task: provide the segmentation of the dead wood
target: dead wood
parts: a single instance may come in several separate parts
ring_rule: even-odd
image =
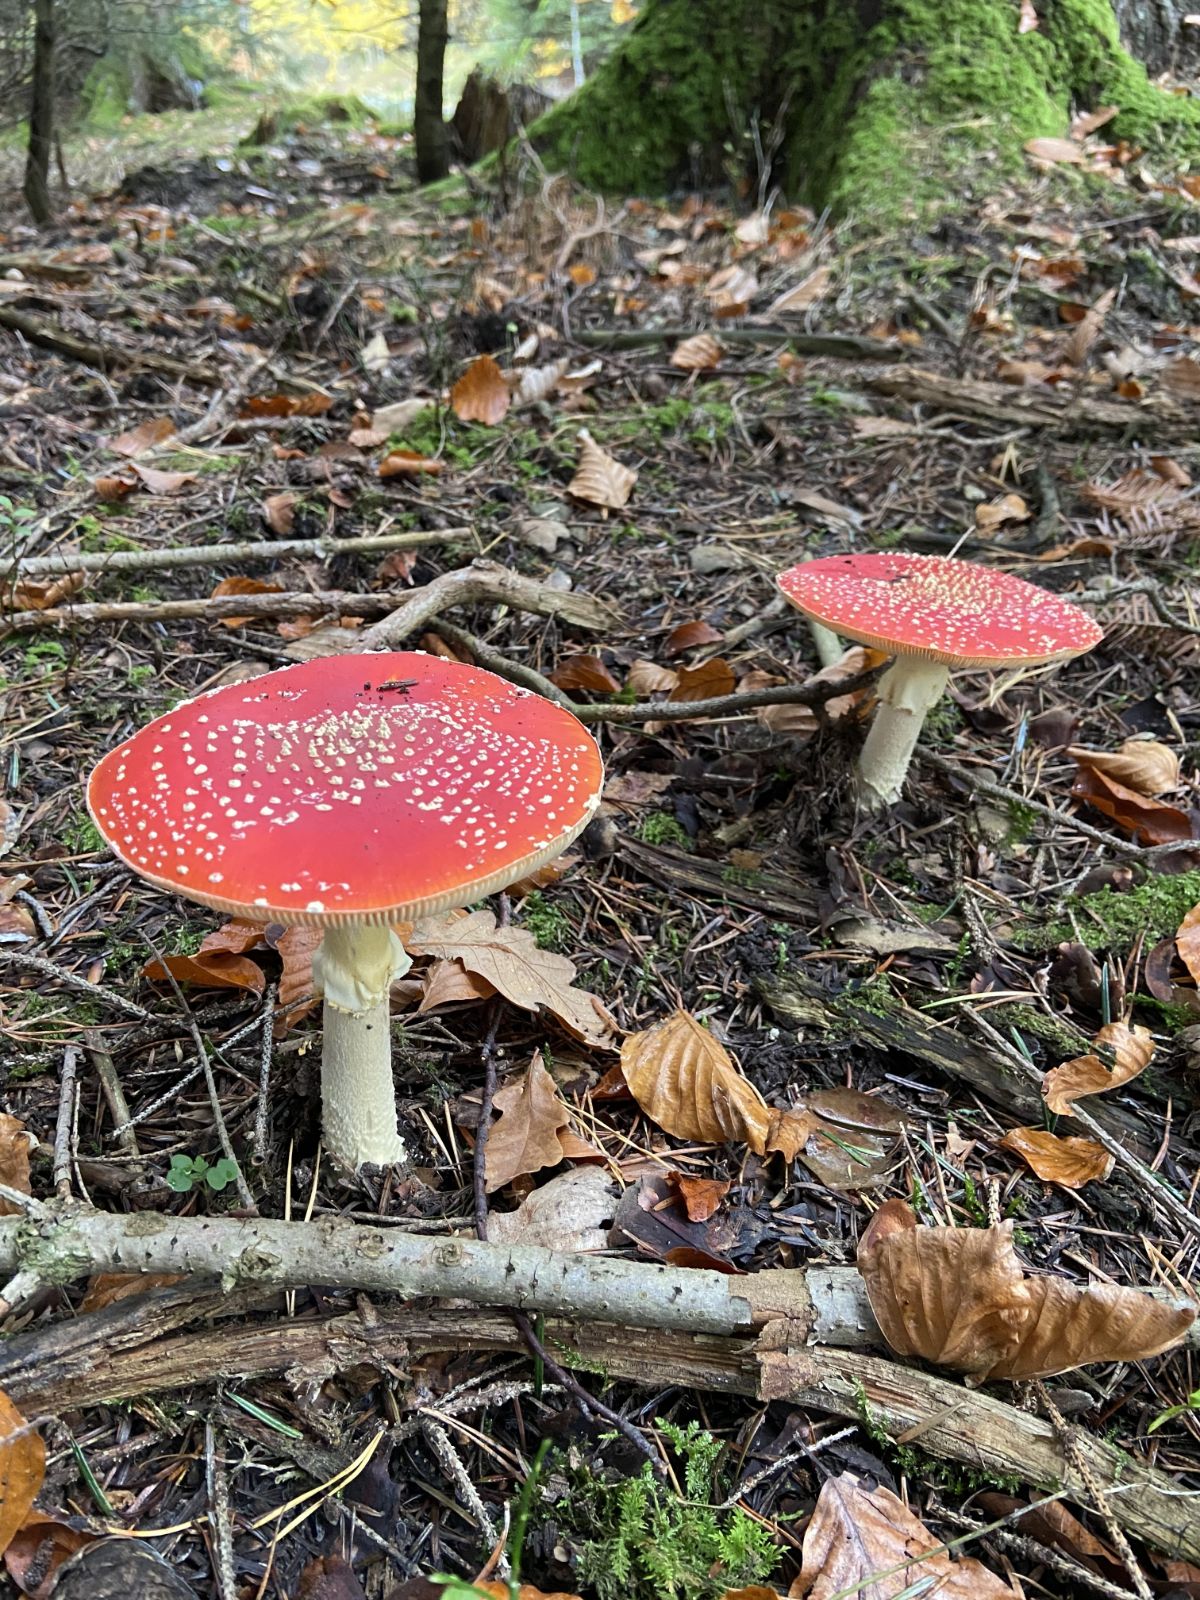
[[[854,360],[895,361],[904,355],[903,345],[866,336],[837,333],[807,332],[782,326],[761,325],[719,329],[718,338],[724,344],[767,345],[789,345],[799,354]],[[571,335],[575,343],[594,348],[625,350],[690,339],[713,330],[705,327],[674,327],[655,329],[623,330],[577,330]]]
[[[1102,434],[1109,431],[1152,431],[1157,435],[1195,433],[1195,417],[1163,395],[1136,404],[1099,397],[1090,391],[1083,395],[1061,394],[1044,386],[1026,388],[896,366],[868,376],[863,381],[872,391],[919,405],[981,417],[985,420],[1078,435]]]
[[[154,371],[195,386],[220,388],[226,380],[219,371],[149,351],[133,349],[88,340],[8,306],[0,306],[0,326],[20,335],[31,343],[103,372],[130,367]]]

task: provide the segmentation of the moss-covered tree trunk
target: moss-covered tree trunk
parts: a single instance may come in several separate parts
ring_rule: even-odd
[[[1153,89],[1143,68],[1121,46],[1112,0],[1033,0],[1039,27],[1020,33],[1020,0],[652,0],[618,50],[587,84],[538,123],[533,132],[546,157],[595,187],[626,192],[657,191],[753,175],[754,146],[775,151],[775,176],[791,197],[839,209],[919,210],[993,177],[995,165],[1013,161],[1026,139],[1065,133],[1072,109],[1119,105],[1115,133],[1142,142],[1165,130],[1200,147],[1200,106]]]

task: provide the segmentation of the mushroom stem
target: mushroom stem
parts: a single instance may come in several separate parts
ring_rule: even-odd
[[[353,925],[328,929],[313,961],[314,983],[323,996],[322,1113],[324,1143],[332,1158],[347,1167],[394,1164],[406,1159],[406,1149],[399,1134],[391,1062],[389,995],[391,982],[412,964],[389,927]]]
[[[879,811],[897,801],[926,715],[941,697],[949,680],[949,669],[945,664],[920,657],[899,657],[880,681],[878,688],[879,704],[860,757],[859,776],[861,800],[865,810]]]
[[[812,641],[822,668],[833,666],[842,659],[845,652],[845,645],[835,632],[810,617],[807,620]]]

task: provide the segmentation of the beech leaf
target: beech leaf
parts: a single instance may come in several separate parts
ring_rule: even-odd
[[[144,420],[133,428],[111,440],[109,447],[112,452],[130,458],[135,457],[161,444],[174,435],[176,431],[175,424],[168,415]]]
[[[565,658],[551,675],[551,681],[564,690],[580,690],[604,693],[620,693],[621,685],[600,657],[594,654],[578,654]]]
[[[1200,987],[1200,905],[1196,905],[1186,914],[1178,930],[1176,937],[1176,948],[1194,982]]]
[[[789,1593],[812,1600],[834,1600],[835,1596],[860,1594],[863,1600],[881,1600],[903,1594],[928,1594],[940,1600],[1015,1600],[1014,1591],[974,1558],[964,1557],[953,1561],[942,1545],[894,1493],[881,1485],[869,1491],[851,1472],[825,1481],[803,1539],[802,1571]]]
[[[30,1158],[31,1142],[24,1123],[17,1118],[5,1113],[0,1113],[0,1181],[10,1188],[31,1195]],[[17,1203],[0,1197],[0,1216],[24,1214]]]
[[[1012,1247],[1012,1220],[990,1228],[920,1227],[908,1202],[893,1198],[879,1209],[859,1244],[858,1265],[874,1313],[889,1347],[900,1356],[915,1356],[967,1374],[969,1382],[1046,1377],[1092,1362],[1142,1360],[1179,1342],[1195,1319],[1197,1307],[1166,1304],[1138,1290],[1104,1283],[1083,1288],[1059,1278],[1026,1277]]]
[[[568,487],[568,493],[577,499],[608,509],[620,509],[626,505],[637,479],[637,472],[623,465],[596,444],[588,430],[579,430],[580,450],[576,471]]]
[[[691,1177],[674,1171],[667,1174],[667,1182],[678,1192],[689,1220],[693,1222],[705,1222],[714,1216],[731,1187],[731,1181]]]
[[[1104,1181],[1111,1172],[1115,1158],[1095,1141],[1075,1136],[1061,1137],[1043,1129],[1019,1126],[1009,1131],[999,1142],[1000,1147],[1011,1151],[1021,1157],[1036,1175],[1045,1181],[1070,1189],[1078,1188],[1091,1181]]]
[[[1092,765],[1081,765],[1071,793],[1112,820],[1138,843],[1152,846],[1186,842],[1193,837],[1192,821],[1186,812],[1161,801],[1141,794]]]
[[[515,1178],[563,1162],[563,1153],[557,1134],[569,1122],[569,1111],[558,1095],[554,1081],[544,1065],[540,1052],[535,1052],[526,1073],[519,1080],[497,1091],[493,1103],[501,1118],[489,1132],[485,1156],[486,1189],[489,1193],[504,1187]]]
[[[621,1046],[621,1068],[630,1092],[646,1115],[665,1131],[677,1137],[711,1143],[742,1140],[758,1155],[764,1154],[772,1115],[759,1093],[739,1072],[722,1044],[688,1012],[679,1010],[650,1029],[628,1036]]]
[[[1082,1097],[1119,1087],[1140,1075],[1150,1063],[1154,1053],[1154,1045],[1150,1031],[1139,1025],[1131,1027],[1122,1021],[1103,1026],[1094,1037],[1094,1043],[1108,1047],[1114,1054],[1114,1064],[1110,1067],[1096,1054],[1078,1057],[1061,1064],[1044,1075],[1041,1087],[1048,1109],[1056,1115],[1073,1115],[1073,1102]]]
[[[512,400],[511,391],[500,368],[492,356],[484,354],[477,357],[450,391],[450,405],[456,416],[463,421],[475,421],[491,426],[498,424],[506,415]]]
[[[676,683],[666,698],[673,703],[696,701],[727,695],[734,692],[736,682],[732,667],[724,658],[718,657],[694,666],[684,666],[678,669]]]
[[[1127,739],[1115,752],[1094,751],[1078,747],[1070,747],[1067,752],[1083,768],[1090,768],[1145,797],[1154,798],[1178,788],[1180,781],[1180,764],[1178,755],[1168,746],[1156,740]]]
[[[444,914],[419,921],[407,944],[411,954],[459,960],[466,970],[485,979],[510,1002],[528,1011],[550,1010],[576,1038],[599,1047],[610,1047],[616,1025],[598,1000],[573,985],[576,968],[565,956],[539,948],[532,934],[521,926],[497,927],[495,916],[486,908],[463,916]]]
[[[5,1551],[25,1521],[41,1488],[45,1471],[45,1450],[41,1437],[29,1425],[5,1393],[0,1390],[0,1554]]]

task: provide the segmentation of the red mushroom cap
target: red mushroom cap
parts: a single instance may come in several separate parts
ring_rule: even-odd
[[[599,803],[604,771],[596,742],[568,711],[486,671],[419,652],[319,658],[202,694],[149,724],[102,759],[90,777],[87,799],[94,822],[120,857],[141,876],[186,897],[253,920],[291,924],[388,923],[467,903],[519,879],[559,853],[584,829]]]
[[[1104,632],[1086,611],[1059,596],[1001,571],[944,556],[891,551],[831,557],[802,563],[781,574],[777,581],[784,595],[801,610],[836,633],[898,656],[918,656],[961,668],[1043,663],[1084,653],[1100,642]]]

